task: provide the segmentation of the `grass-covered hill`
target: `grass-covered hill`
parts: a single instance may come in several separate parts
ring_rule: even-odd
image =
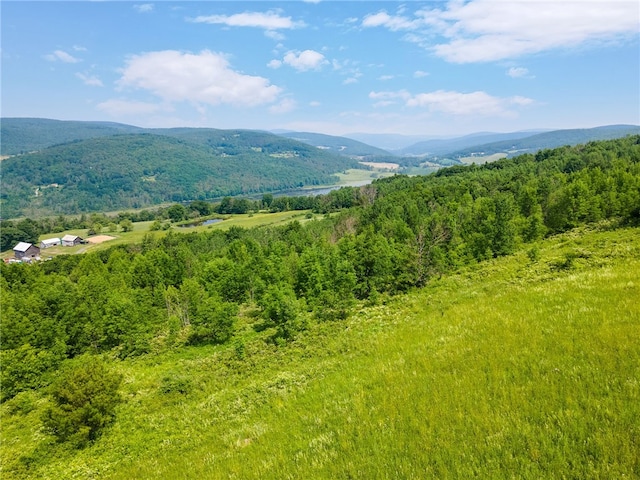
[[[333,174],[358,165],[356,161],[315,148],[306,144],[267,133],[248,131],[222,131],[206,129],[166,130],[166,136],[148,133],[106,136],[56,145],[34,153],[11,157],[2,161],[2,216],[8,218],[23,215],[35,216],[136,208],[164,202],[214,198],[223,196],[282,190],[304,186],[333,183]]]
[[[457,166],[423,177],[393,176],[362,187],[333,191],[319,201],[327,215],[301,223],[246,229],[237,226],[182,234],[173,230],[79,255],[60,255],[36,264],[0,264],[0,385],[0,471],[3,479],[132,478],[637,478],[640,474],[640,385],[640,136],[543,151],[480,166]]]
[[[67,442],[57,443],[41,425],[52,402],[43,390],[25,391],[1,406],[2,423],[0,451],[3,479],[169,479],[228,478],[246,479],[447,478],[637,478],[640,474],[638,434],[640,413],[640,231],[636,229],[595,229],[579,229],[541,242],[534,259],[524,249],[435,280],[422,289],[359,310],[347,320],[312,323],[292,341],[278,345],[269,341],[271,329],[255,329],[256,320],[248,314],[238,325],[237,341],[223,345],[182,347],[120,361],[105,355],[105,363],[122,377],[116,419],[94,442],[79,450]],[[34,362],[47,361],[41,354]]]

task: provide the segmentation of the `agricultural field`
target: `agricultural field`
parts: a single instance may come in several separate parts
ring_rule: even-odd
[[[496,153],[489,155],[474,155],[460,158],[461,162],[469,165],[474,163],[478,165],[499,160],[507,157],[507,153]]]
[[[216,229],[221,230],[226,230],[232,227],[249,228],[264,226],[278,226],[296,220],[303,223],[319,216],[312,214],[308,211],[288,211],[272,213],[265,212],[245,214],[221,215],[224,220],[218,223],[208,225],[189,227],[173,226],[168,230],[150,231],[153,221],[139,222],[133,223],[133,229],[129,232],[124,232],[119,229],[115,232],[110,232],[106,229],[97,236],[87,236],[87,229],[76,229],[42,235],[40,241],[48,238],[61,237],[68,234],[80,236],[90,243],[71,247],[56,246],[41,250],[41,258],[46,258],[64,254],[77,254],[94,251],[118,245],[140,243],[146,235],[150,234],[159,238],[165,235],[169,231],[176,233],[188,233],[199,232]],[[2,252],[2,258],[13,258],[13,251]],[[97,242],[91,242],[94,237],[106,237]]]
[[[109,360],[125,378],[121,389],[124,401],[117,409],[115,423],[87,448],[76,450],[43,434],[40,417],[49,400],[38,391],[25,391],[2,405],[1,475],[3,479],[48,479],[99,478],[103,479],[268,478],[493,478],[639,478],[640,467],[640,228],[613,229],[604,224],[576,229],[519,250],[512,255],[482,262],[432,280],[423,288],[398,296],[360,303],[356,313],[344,321],[313,322],[292,341],[278,346],[268,341],[270,329],[261,330],[251,308],[241,312],[238,336],[231,344],[183,347],[131,359]]]

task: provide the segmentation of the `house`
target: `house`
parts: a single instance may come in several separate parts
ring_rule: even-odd
[[[40,252],[40,248],[30,243],[23,242],[19,242],[13,249],[15,258],[18,259],[26,259],[35,258],[39,256]]]
[[[69,235],[69,234],[62,237],[62,246],[75,246],[80,244],[84,242],[83,241],[81,237],[74,235]]]
[[[61,239],[59,238],[48,238],[50,239],[45,239],[41,241],[40,246],[41,249],[43,249],[59,245],[61,244]]]

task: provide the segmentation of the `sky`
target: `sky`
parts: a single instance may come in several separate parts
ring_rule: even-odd
[[[586,128],[614,124],[640,124],[640,2],[608,0],[474,0],[389,2],[385,1],[166,1],[144,2],[114,1],[1,1],[1,116],[6,117],[36,117],[70,120],[110,121],[145,127],[199,127],[305,131],[336,135],[360,133],[448,136],[482,132],[508,132],[538,129]]]

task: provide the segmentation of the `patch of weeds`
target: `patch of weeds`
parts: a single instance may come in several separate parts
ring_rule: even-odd
[[[193,388],[193,384],[189,376],[170,372],[170,373],[163,378],[159,390],[161,393],[166,395],[175,393],[183,395],[189,394]]]

